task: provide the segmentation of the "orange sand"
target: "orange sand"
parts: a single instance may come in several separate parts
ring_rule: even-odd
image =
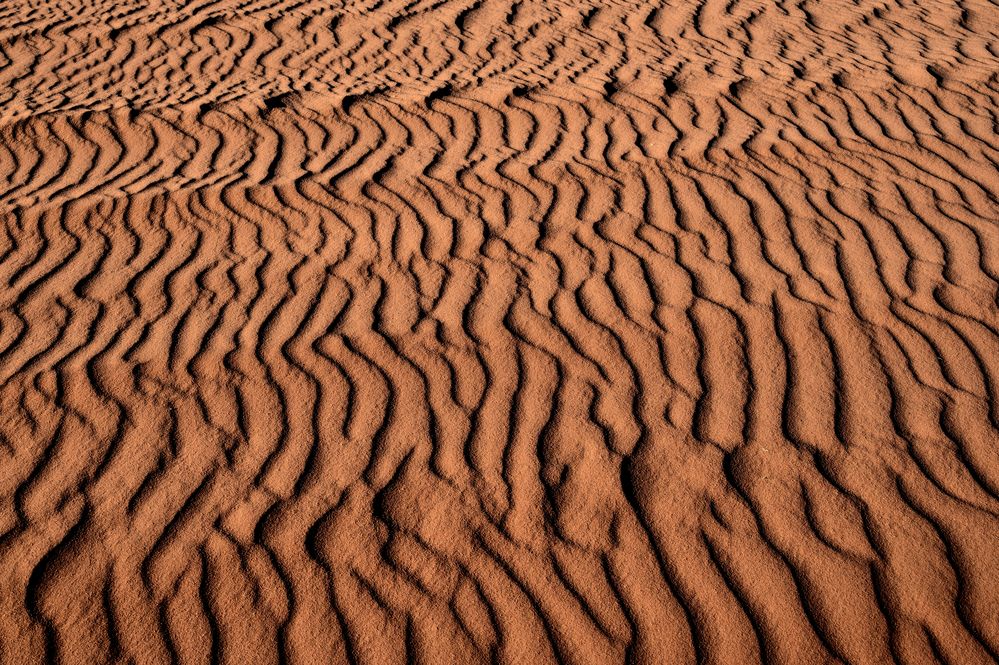
[[[15,2],[0,3],[0,634],[0,663],[698,663],[991,663],[999,656],[999,12],[995,0],[671,0],[655,3],[518,0]]]

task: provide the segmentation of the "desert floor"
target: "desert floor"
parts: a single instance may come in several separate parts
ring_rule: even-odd
[[[0,21],[0,659],[3,664],[392,663],[989,663],[999,659],[999,12],[996,0],[331,0],[1,0]]]

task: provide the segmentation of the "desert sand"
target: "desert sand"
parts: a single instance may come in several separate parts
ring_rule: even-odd
[[[0,663],[10,664],[753,663],[991,663],[999,658],[999,10],[995,0],[579,0],[200,0],[193,2],[6,0],[0,6]]]

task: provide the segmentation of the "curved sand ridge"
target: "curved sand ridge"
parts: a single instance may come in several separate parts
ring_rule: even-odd
[[[999,8],[993,1],[675,1],[654,4],[502,1],[78,3],[0,4],[0,570],[0,662],[9,663],[729,662],[988,663],[999,658],[999,116]]]

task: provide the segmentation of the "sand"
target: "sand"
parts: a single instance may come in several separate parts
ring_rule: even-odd
[[[0,663],[195,663],[992,663],[999,658],[999,11],[994,0],[666,0],[657,4],[609,0],[109,1],[82,3],[13,0],[0,4],[0,564]]]

